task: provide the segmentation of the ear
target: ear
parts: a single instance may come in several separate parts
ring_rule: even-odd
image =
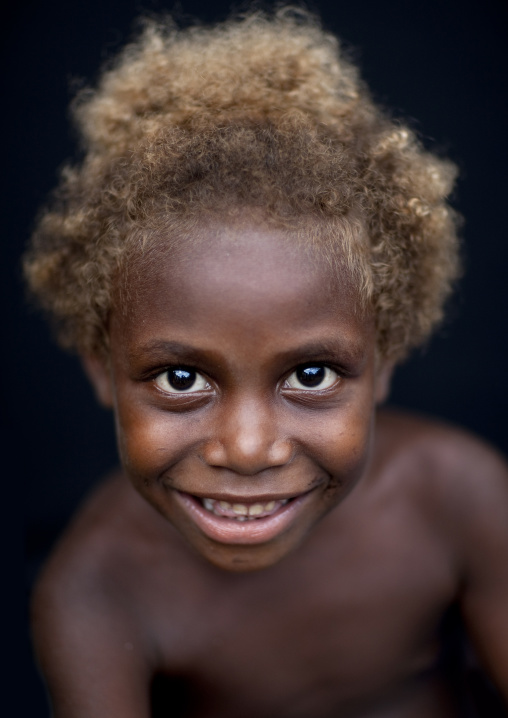
[[[387,398],[390,390],[391,380],[394,369],[394,364],[387,362],[381,362],[377,368],[375,383],[375,400],[376,404],[382,404]]]
[[[84,370],[94,389],[97,398],[100,404],[107,408],[113,408],[113,399],[112,382],[110,368],[108,362],[93,355],[89,356],[88,355],[81,358]]]

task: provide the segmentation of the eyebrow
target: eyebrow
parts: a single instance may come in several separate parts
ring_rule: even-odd
[[[365,345],[349,339],[347,343],[338,339],[313,341],[281,352],[276,355],[278,359],[288,363],[302,363],[306,361],[319,360],[324,361],[328,360],[339,361],[346,364],[354,364],[362,360],[365,356]],[[210,359],[219,363],[221,358],[215,352],[171,340],[156,339],[145,344],[135,351],[129,354],[129,358],[136,360],[143,355],[148,355],[154,360],[167,361],[168,356],[188,362],[198,362]]]
[[[296,347],[287,351],[281,352],[279,356],[287,361],[295,360],[300,362],[307,360],[339,360],[344,363],[351,364],[361,361],[364,357],[366,348],[363,344],[349,339],[347,343],[338,339],[326,340],[321,340],[307,343]]]
[[[129,353],[129,359],[137,359],[142,355],[149,355],[154,359],[167,360],[168,355],[184,360],[197,361],[203,357],[204,352],[191,345],[187,345],[180,342],[158,339],[149,342],[143,345],[134,351]]]

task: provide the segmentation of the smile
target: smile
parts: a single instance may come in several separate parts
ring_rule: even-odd
[[[259,502],[246,504],[247,503],[230,503],[226,501],[219,501],[209,498],[203,498],[202,503],[205,509],[218,516],[235,519],[236,521],[243,522],[249,520],[258,520],[274,514],[280,508],[288,503],[289,499],[274,500],[264,503]]]
[[[304,511],[316,490],[309,491],[294,497],[268,499],[264,497],[250,501],[216,499],[196,496],[175,490],[175,496],[181,507],[199,529],[212,540],[227,544],[260,544],[272,540],[287,530]]]

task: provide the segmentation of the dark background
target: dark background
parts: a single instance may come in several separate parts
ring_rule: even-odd
[[[97,407],[76,358],[61,353],[52,342],[44,322],[25,303],[18,257],[29,235],[37,209],[56,182],[58,168],[75,150],[74,136],[68,122],[67,105],[77,88],[95,78],[99,66],[131,36],[134,19],[143,11],[177,10],[180,17],[195,16],[205,21],[223,19],[230,3],[184,0],[178,5],[155,0],[92,0],[80,1],[23,2],[2,12],[2,117],[4,158],[2,240],[8,251],[1,264],[4,298],[2,364],[2,432],[7,469],[3,482],[15,495],[3,505],[7,519],[21,506],[26,530],[26,584],[29,589],[41,563],[84,494],[96,480],[116,463],[114,438],[110,414]],[[463,425],[508,453],[506,412],[508,407],[506,298],[508,257],[507,232],[508,183],[506,179],[508,118],[506,92],[508,32],[504,1],[494,0],[375,1],[318,0],[309,7],[320,10],[325,26],[339,35],[355,57],[377,100],[405,118],[421,133],[427,146],[451,157],[462,171],[454,203],[466,220],[463,232],[466,274],[450,308],[449,319],[425,351],[417,353],[396,375],[391,402]],[[42,687],[31,662],[27,637],[23,646],[23,694],[28,703],[16,715],[47,716]]]

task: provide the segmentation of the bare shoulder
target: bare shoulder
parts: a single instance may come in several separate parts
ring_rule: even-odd
[[[395,410],[383,410],[379,415],[379,461],[391,469],[385,473],[392,476],[399,489],[411,491],[422,507],[429,511],[436,526],[443,522],[447,532],[465,553],[471,553],[475,544],[484,546],[489,537],[498,532],[508,541],[508,467],[505,459],[494,447],[465,430],[439,421]]]
[[[481,660],[508,702],[508,550],[508,470],[504,458],[489,445],[465,431],[441,423],[393,412],[386,412],[380,418],[380,452],[387,466],[399,466],[396,470],[384,472],[395,477],[394,481],[401,492],[406,482],[410,487],[410,500],[419,512],[424,512],[428,530],[442,538],[440,545],[451,558],[456,578],[456,596],[467,630]]]
[[[32,600],[32,628],[36,653],[49,688],[56,716],[144,715],[148,712],[146,687],[150,670],[152,648],[136,602],[133,586],[140,583],[139,568],[143,565],[141,558],[151,540],[133,500],[119,476],[114,476],[99,486],[85,503],[51,556],[36,585]]]
[[[161,553],[170,547],[174,532],[164,519],[136,493],[119,471],[101,482],[84,502],[50,557],[39,578],[34,593],[35,608],[46,600],[58,601],[63,612],[72,607],[74,617],[81,608],[88,613],[93,605],[105,610],[110,602],[114,606],[122,605],[124,612],[135,611],[138,603],[135,587],[142,584],[143,575],[151,572],[154,564],[163,559]],[[133,606],[129,606],[129,597],[133,597]]]
[[[120,474],[115,474],[100,483],[82,505],[54,550],[42,572],[36,587],[35,596],[49,590],[56,583],[61,591],[77,591],[76,600],[79,600],[79,594],[85,582],[96,583],[101,574],[108,574],[113,566],[118,563],[119,554],[132,555],[132,547],[136,546],[141,535],[129,497]]]
[[[475,491],[489,491],[495,486],[503,486],[506,482],[508,466],[506,460],[494,447],[466,430],[443,421],[393,409],[382,409],[378,416],[378,429],[381,452],[392,459],[413,463],[415,469],[422,467],[438,474],[441,481],[446,478],[451,484],[458,475],[463,479],[468,476],[479,479],[480,475],[484,480],[475,482]]]

